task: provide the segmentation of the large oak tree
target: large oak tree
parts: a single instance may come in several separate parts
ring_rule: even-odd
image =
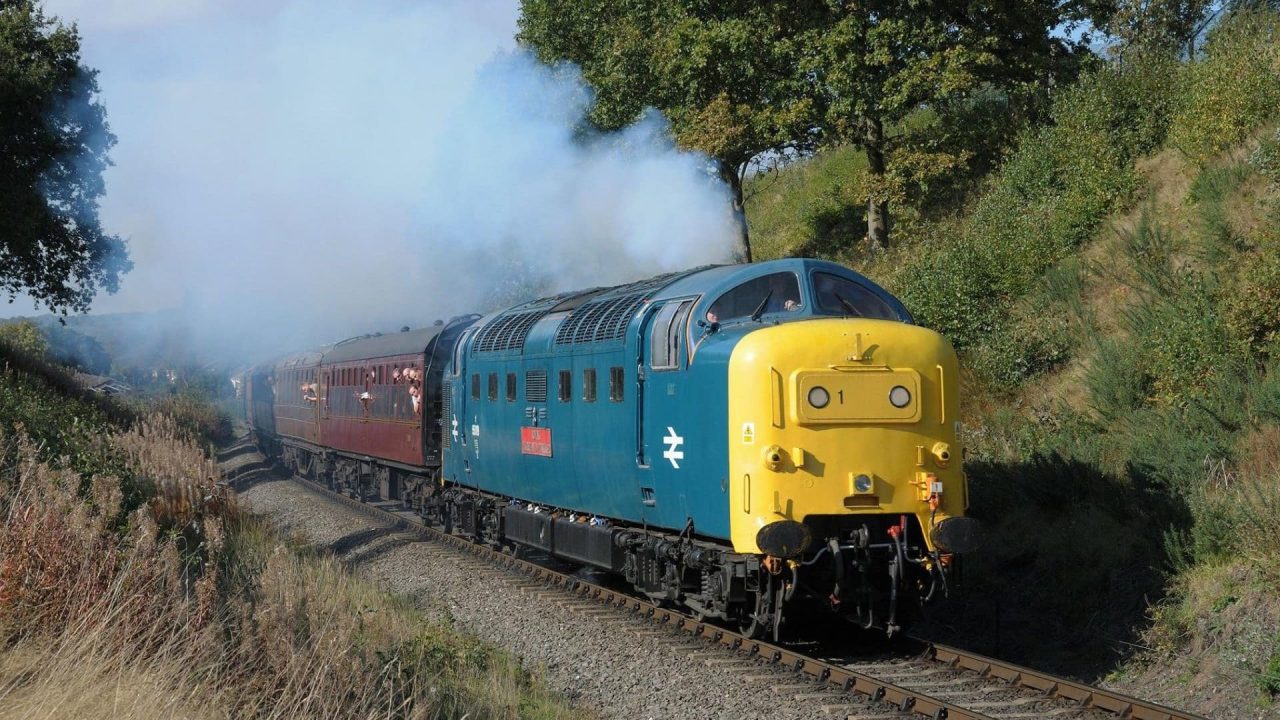
[[[864,148],[870,177],[860,202],[866,202],[868,238],[875,249],[887,246],[894,149],[910,146],[910,138],[889,130],[906,128],[908,117],[928,108],[940,122],[971,122],[973,103],[996,96],[1013,105],[1047,86],[1062,69],[1071,67],[1074,48],[1052,32],[1077,15],[1084,0],[970,1],[920,0],[790,0],[786,2],[669,0],[523,0],[520,39],[546,61],[570,60],[578,64],[598,94],[592,120],[607,128],[634,121],[645,106],[656,106],[670,119],[678,142],[714,157],[741,210],[743,178],[752,160],[810,150],[817,142],[851,143]],[[903,153],[897,165],[903,174],[917,177],[948,172],[961,163],[965,147],[952,153],[932,151]],[[1007,127],[991,127],[990,135],[1008,134]],[[744,256],[750,254],[743,222]]]
[[[98,219],[98,201],[104,191],[102,173],[109,164],[107,152],[115,141],[108,128],[104,107],[97,101],[96,71],[81,64],[78,30],[44,14],[34,0],[0,0],[0,285],[12,298],[23,292],[55,311],[87,311],[98,290],[116,291],[120,275],[131,268],[123,240],[103,232]]]
[[[883,249],[889,242],[889,190],[886,176],[895,144],[886,132],[893,126],[905,131],[908,117],[928,107],[944,123],[951,121],[951,110],[961,108],[980,95],[1000,94],[1014,98],[1051,83],[1055,72],[1071,67],[1072,46],[1052,33],[1074,12],[1074,6],[1055,0],[1027,0],[1015,3],[992,0],[953,2],[946,0],[877,0],[829,1],[804,42],[816,51],[804,56],[803,72],[815,80],[825,114],[822,125],[827,139],[859,145],[865,151],[870,179],[866,196],[868,237],[872,248]],[[895,146],[909,145],[909,137],[899,136]]]

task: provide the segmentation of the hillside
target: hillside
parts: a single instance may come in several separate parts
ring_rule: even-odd
[[[524,671],[514,658],[354,576],[335,559],[304,548],[239,509],[208,452],[199,411],[162,414],[142,405],[127,405],[81,390],[66,371],[0,342],[0,514],[6,518],[0,529],[0,718],[438,717],[555,718],[581,715]]]
[[[965,567],[966,593],[936,614],[942,624],[924,631],[1004,658],[1148,691],[1155,686],[1168,702],[1216,717],[1280,717],[1280,579],[1274,564],[1280,517],[1280,59],[1280,17],[1272,13],[1239,13],[1221,24],[1194,62],[1149,57],[1096,67],[1055,98],[1048,125],[1025,132],[1001,166],[947,213],[908,208],[889,253],[870,257],[857,248],[856,209],[840,191],[861,172],[845,148],[762,177],[748,207],[759,255],[810,253],[851,263],[902,296],[919,321],[946,334],[961,351],[966,372],[964,418],[973,513],[990,526],[990,542]],[[847,218],[823,227],[814,216]]]

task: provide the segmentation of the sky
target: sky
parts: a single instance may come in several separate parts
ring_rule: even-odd
[[[611,283],[732,257],[733,223],[725,188],[707,170],[705,159],[673,148],[663,118],[654,111],[620,133],[585,138],[578,132],[592,97],[574,66],[542,66],[513,41],[519,5],[513,0],[375,0],[360,3],[223,0],[44,0],[45,12],[79,25],[84,63],[96,69],[110,128],[117,137],[99,216],[105,229],[126,239],[135,268],[122,278],[120,292],[97,297],[93,314],[175,309],[211,344],[239,343],[250,355],[286,342],[327,341],[374,330],[427,324],[439,317],[493,306],[530,290],[555,291]],[[34,313],[30,300],[18,299],[8,314]]]

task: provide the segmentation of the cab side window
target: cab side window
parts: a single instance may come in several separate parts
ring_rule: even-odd
[[[687,318],[694,301],[688,301],[668,303],[659,309],[653,320],[650,337],[650,366],[655,369],[662,370],[679,368],[681,359],[680,355],[681,339],[684,335]]]
[[[802,305],[798,279],[794,273],[782,272],[764,276],[747,281],[727,292],[714,302],[706,316],[706,321],[722,323],[750,317],[759,310],[761,314],[799,311]]]

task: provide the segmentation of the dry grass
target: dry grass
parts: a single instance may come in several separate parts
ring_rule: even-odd
[[[104,440],[105,447],[125,457],[151,499],[126,513],[119,482],[115,477],[84,478],[41,461],[37,445],[20,432],[0,435],[0,516],[0,704],[0,718],[438,718],[552,718],[578,715],[531,680],[513,660],[445,625],[430,622],[408,605],[352,577],[335,560],[306,554],[281,541],[259,522],[238,512],[233,499],[217,482],[218,470],[173,420],[154,417]]]

